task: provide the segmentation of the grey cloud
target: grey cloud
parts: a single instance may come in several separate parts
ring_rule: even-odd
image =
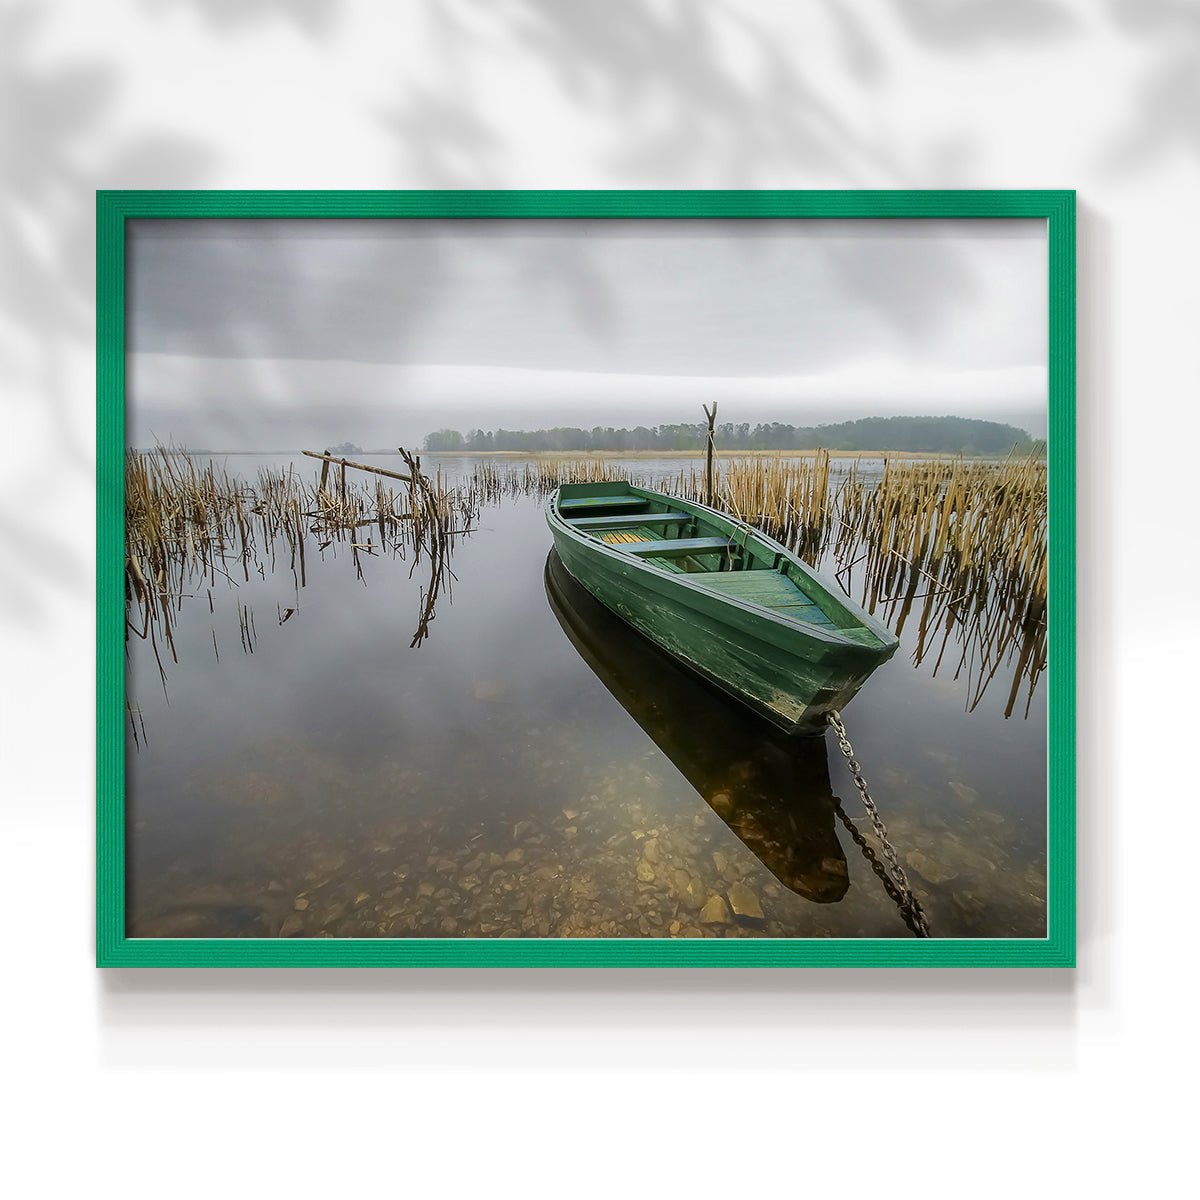
[[[898,348],[956,366],[1004,365],[1036,359],[1039,339],[1041,222],[963,222],[327,221],[302,222],[136,222],[132,231],[129,278],[131,350],[230,357],[339,359],[381,363],[451,363],[654,374],[789,374]],[[990,339],[973,336],[965,349],[962,328],[971,317],[994,328]],[[1028,319],[1013,325],[1024,300]]]

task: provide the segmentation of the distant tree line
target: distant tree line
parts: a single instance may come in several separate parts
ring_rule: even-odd
[[[724,452],[759,450],[892,450],[935,453],[1002,454],[1016,446],[1026,452],[1037,445],[1024,430],[1006,424],[959,417],[876,417],[806,428],[775,422],[769,424],[729,423],[718,425],[715,432],[718,449]],[[465,434],[445,428],[424,437],[425,451],[579,451],[605,450],[648,451],[703,451],[708,425],[680,423],[630,429],[597,426],[589,430],[573,427],[532,430],[472,430]]]

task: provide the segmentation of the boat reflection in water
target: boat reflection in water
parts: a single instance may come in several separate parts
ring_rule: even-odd
[[[622,621],[572,578],[553,549],[545,567],[545,587],[550,606],[565,633],[599,679],[735,834],[782,884],[809,900],[826,903],[841,900],[849,886],[847,864],[835,830],[836,801],[831,791],[826,744],[822,737],[789,738],[747,708],[701,680]]]

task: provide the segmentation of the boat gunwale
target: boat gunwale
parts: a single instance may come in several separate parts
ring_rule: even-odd
[[[830,628],[785,613],[694,582],[687,573],[673,573],[574,527],[559,513],[557,504],[561,491],[561,484],[546,501],[545,509],[552,531],[564,531],[578,545],[615,563],[633,567],[635,571],[647,571],[694,595],[708,597],[742,612],[836,647],[876,653],[886,661],[899,646],[899,638],[850,599],[836,601],[858,622],[857,628],[865,629],[876,639],[877,645],[862,642],[838,627]],[[744,531],[784,557],[823,591],[828,591],[812,570],[793,553],[769,535],[742,521],[703,504],[628,484],[629,491],[654,501],[663,500],[731,524],[738,533]],[[824,612],[822,604],[814,600],[815,605]],[[637,514],[630,514],[631,524]]]

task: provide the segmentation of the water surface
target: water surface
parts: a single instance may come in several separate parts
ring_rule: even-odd
[[[599,607],[558,568],[538,499],[517,495],[483,508],[476,529],[456,541],[451,594],[440,601],[426,641],[411,649],[425,578],[411,558],[359,554],[362,574],[344,546],[308,547],[304,587],[284,555],[230,584],[183,599],[165,687],[146,643],[130,641],[129,684],[140,740],[128,752],[129,930],[132,936],[371,937],[608,936],[911,937],[846,824],[870,831],[832,735],[798,748],[680,670]],[[1045,933],[1045,680],[1006,717],[1015,649],[971,712],[978,680],[929,654],[914,666],[915,614],[895,657],[876,672],[844,713],[849,735],[937,937],[1030,937]],[[661,479],[680,470],[675,460],[631,465]],[[230,457],[229,470],[252,477],[259,460]],[[441,460],[451,476],[471,467],[463,460]],[[254,614],[247,645],[238,609]]]

